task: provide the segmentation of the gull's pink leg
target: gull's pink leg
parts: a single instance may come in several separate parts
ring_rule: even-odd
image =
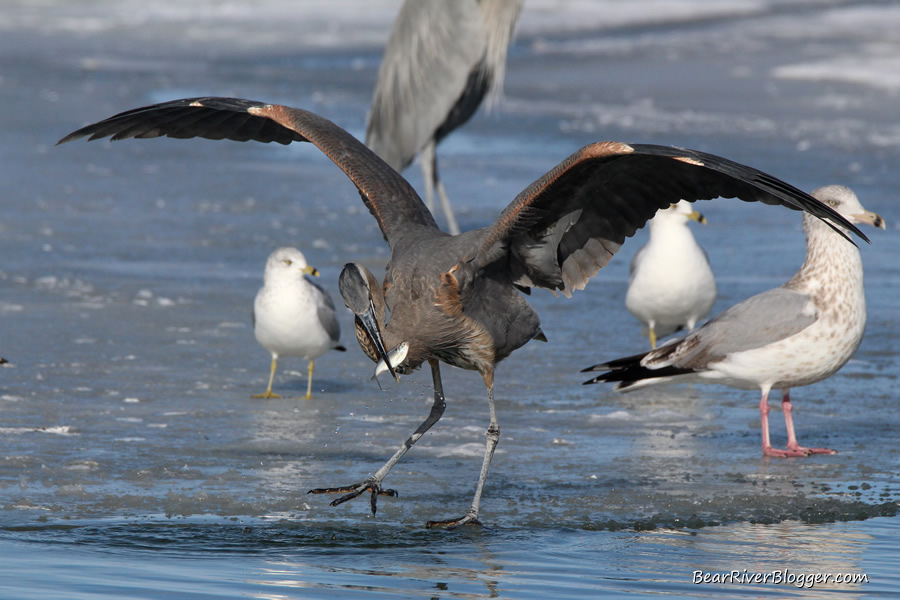
[[[806,453],[806,455],[813,454],[837,454],[837,451],[826,448],[809,448],[800,446],[796,439],[792,414],[792,405],[790,401],[789,388],[784,390],[783,395],[782,404],[787,432],[788,439],[787,446],[789,450]]]
[[[762,395],[760,403],[760,407],[762,434],[762,448],[764,456],[781,457],[807,456],[809,453],[790,449],[782,450],[773,448],[770,442],[768,417],[769,413],[768,398],[768,394],[771,388],[765,385],[762,389]]]

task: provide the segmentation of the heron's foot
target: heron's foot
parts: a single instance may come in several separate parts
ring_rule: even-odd
[[[371,492],[370,502],[372,514],[375,515],[377,510],[377,497],[381,495],[392,497],[397,497],[398,493],[392,489],[383,489],[380,484],[380,481],[370,478],[363,482],[347,486],[331,488],[318,488],[309,490],[307,494],[317,494],[340,493],[344,495],[331,502],[329,506],[337,506],[354,498],[367,491]]]
[[[457,519],[453,519],[436,521],[428,521],[425,526],[427,529],[438,528],[444,528],[451,530],[464,525],[482,526],[481,522],[477,519],[477,513],[471,510],[462,517]]]
[[[250,396],[255,399],[281,399],[282,396],[274,393],[269,390],[260,394]]]

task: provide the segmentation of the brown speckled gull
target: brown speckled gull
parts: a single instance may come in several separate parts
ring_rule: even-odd
[[[752,297],[730,308],[687,336],[649,352],[596,365],[583,371],[607,371],[586,383],[617,382],[616,390],[626,391],[660,383],[686,381],[723,384],[743,389],[761,389],[760,405],[763,455],[779,457],[806,456],[816,453],[836,453],[832,449],[801,447],[795,438],[789,388],[815,383],[832,375],[850,359],[862,341],[866,320],[862,262],[859,249],[845,240],[823,221],[803,214],[803,222],[807,240],[807,257],[800,270],[784,285]],[[865,210],[852,190],[842,185],[829,185],[816,190],[811,194],[836,210],[849,221],[885,228],[884,220],[876,214]],[[783,390],[782,402],[788,438],[786,450],[774,449],[770,443],[768,423],[768,393],[773,389]]]

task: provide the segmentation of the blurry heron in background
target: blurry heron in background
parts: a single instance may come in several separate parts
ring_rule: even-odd
[[[420,160],[424,181],[426,206],[434,212],[433,196],[436,188],[450,233],[459,234],[459,228],[438,171],[436,146],[455,129],[469,120],[486,97],[491,101],[499,96],[502,89],[507,51],[524,0],[406,0],[399,11],[380,66],[367,125],[366,144],[396,171],[401,172],[421,153]]]

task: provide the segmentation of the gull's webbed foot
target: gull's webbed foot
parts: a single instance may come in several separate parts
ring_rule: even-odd
[[[812,448],[800,446],[799,444],[792,445],[788,444],[787,449],[789,450],[802,452],[807,455],[818,454],[836,454],[839,453],[835,450],[827,448]]]
[[[382,495],[392,497],[397,497],[398,493],[392,489],[383,489],[378,481],[374,479],[368,479],[366,481],[348,486],[329,488],[319,488],[308,490],[308,494],[342,493],[344,495],[331,502],[329,506],[337,506],[358,496],[367,491],[371,492],[370,502],[372,514],[375,515],[377,510],[377,496]]]
[[[799,449],[778,449],[771,446],[763,449],[763,454],[764,456],[780,458],[799,457],[804,457],[809,456],[809,453]]]
[[[477,513],[471,510],[462,517],[457,519],[453,519],[436,521],[428,521],[425,526],[427,529],[438,528],[444,528],[451,530],[463,525],[470,525],[482,527],[482,525],[477,518]]]

